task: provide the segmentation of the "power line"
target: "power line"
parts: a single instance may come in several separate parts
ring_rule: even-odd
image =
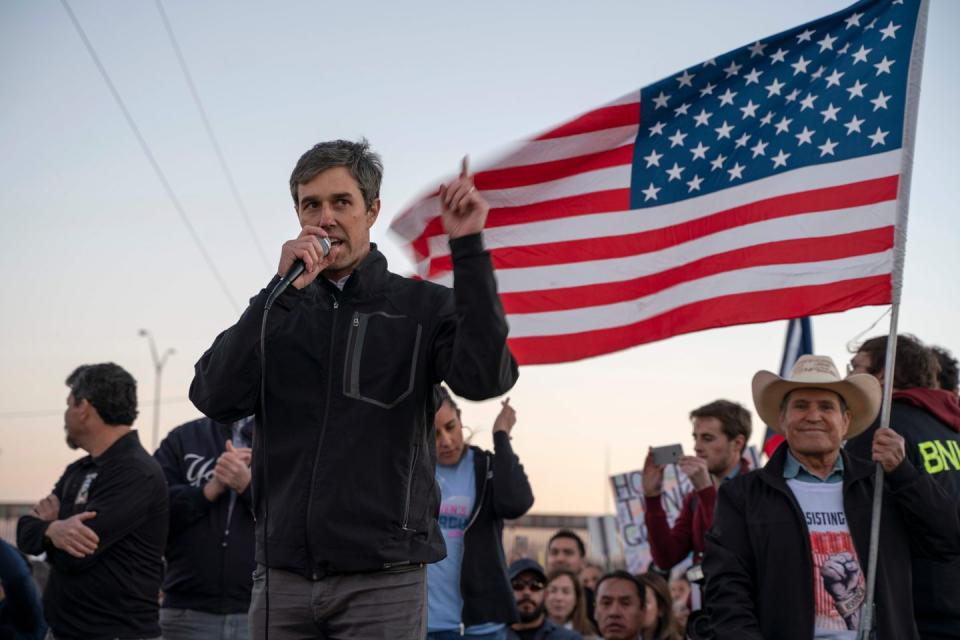
[[[201,116],[203,124],[217,157],[222,170],[226,178],[237,206],[255,244],[265,269],[269,271],[269,263],[263,247],[253,227],[247,208],[243,202],[236,183],[227,163],[221,147],[215,134],[190,73],[181,49],[168,18],[160,0],[154,0],[186,81],[196,106]]]
[[[147,159],[157,176],[208,267],[214,277],[236,313],[240,314],[240,308],[196,231],[144,138],[88,38],[78,20],[66,0],[61,0],[62,5],[68,14],[77,32],[128,123]]]

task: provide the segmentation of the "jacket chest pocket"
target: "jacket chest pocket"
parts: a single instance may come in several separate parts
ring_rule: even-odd
[[[394,407],[408,396],[414,388],[419,350],[422,334],[422,325],[409,317],[381,312],[366,313],[354,312],[348,336],[344,368],[343,393],[348,397],[366,402],[385,409]]]

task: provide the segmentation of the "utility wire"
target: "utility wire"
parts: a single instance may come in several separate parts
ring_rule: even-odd
[[[235,180],[226,161],[225,156],[214,132],[206,111],[203,105],[170,22],[160,0],[154,0],[166,31],[176,55],[195,104],[201,116],[203,124],[217,157],[222,170],[226,178],[239,211],[254,242],[261,259],[266,270],[270,270],[269,262],[263,247],[254,229],[247,209],[241,197]]]
[[[170,199],[212,274],[236,313],[240,314],[240,308],[228,287],[225,280],[217,268],[194,227],[187,216],[185,211],[121,97],[105,68],[67,1],[61,0],[62,5],[66,11],[85,46],[139,143],[142,150]]]

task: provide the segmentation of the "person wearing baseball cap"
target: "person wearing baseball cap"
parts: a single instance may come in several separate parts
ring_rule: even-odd
[[[510,626],[506,636],[508,640],[581,640],[581,634],[559,627],[548,618],[544,606],[545,590],[547,578],[542,566],[531,558],[523,558],[513,562],[508,568],[508,575],[513,591],[520,617],[520,621]]]
[[[786,378],[761,370],[752,379],[754,406],[760,418],[786,439],[763,468],[733,479],[720,487],[713,528],[707,535],[704,565],[708,612],[716,638],[799,640],[812,638],[855,639],[864,601],[874,482],[874,464],[843,452],[842,442],[866,430],[881,410],[880,382],[865,373],[842,378],[829,356],[802,356]],[[903,438],[887,427],[874,434],[871,459],[882,466],[885,475],[875,605],[875,628],[879,637],[918,638],[909,590],[912,553],[940,557],[960,554],[960,514],[947,495],[929,476],[922,474],[905,458]]]

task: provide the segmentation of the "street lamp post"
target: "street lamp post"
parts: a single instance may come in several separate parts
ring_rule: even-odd
[[[169,357],[175,353],[174,348],[168,348],[161,356],[158,351],[152,334],[146,329],[140,329],[138,333],[139,335],[148,339],[151,354],[154,366],[155,374],[152,446],[151,450],[156,450],[158,443],[159,419],[161,384],[162,371]]]

